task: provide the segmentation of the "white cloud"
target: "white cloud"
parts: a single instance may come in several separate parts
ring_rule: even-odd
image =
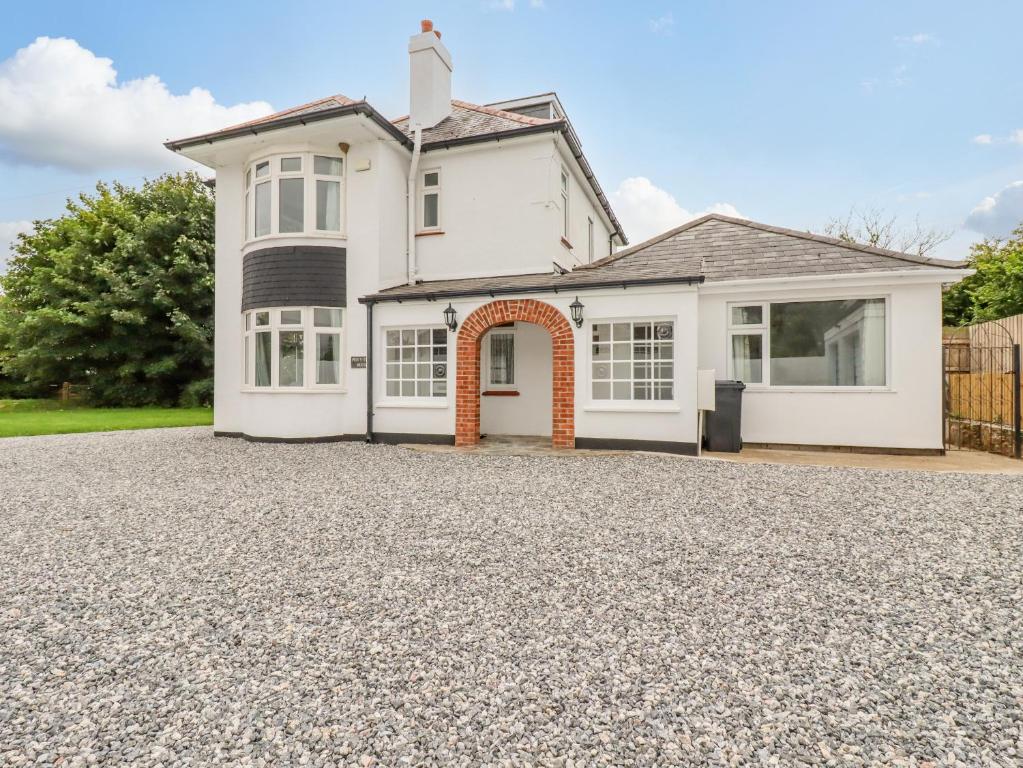
[[[743,218],[733,205],[726,203],[716,203],[701,211],[694,212],[682,207],[670,193],[656,186],[647,177],[631,177],[624,180],[612,196],[613,207],[620,218],[626,232],[633,243],[637,243],[706,214],[714,213]]]
[[[658,18],[649,21],[649,26],[652,32],[662,35],[671,35],[675,22],[672,12],[669,11]]]
[[[545,0],[530,0],[530,7],[537,9],[544,9],[546,6]]]
[[[934,45],[940,45],[940,39],[929,33],[915,33],[910,35],[896,36],[894,39],[897,44],[904,45],[911,45],[920,46],[929,44]]]
[[[1008,139],[1010,143],[1023,144],[1023,129],[1017,129],[1011,133]]]
[[[273,109],[265,102],[242,103],[231,106],[219,105],[209,91],[194,86],[187,94],[172,94],[156,74],[119,83],[112,60],[96,56],[72,39],[40,37],[0,64],[0,156],[19,162],[62,167],[78,171],[118,168],[157,170],[182,166],[183,161],[164,148],[161,142],[221,128],[271,113]]]
[[[990,145],[993,141],[993,137],[989,134],[979,134],[971,139],[972,143],[980,145]]]
[[[510,11],[514,11],[516,4],[516,0],[491,0],[490,5],[491,8],[497,10]]]
[[[19,233],[30,231],[32,227],[32,222],[28,221],[13,221],[9,222],[0,222],[0,275],[6,271],[6,266],[11,254],[11,247]]]
[[[1004,238],[1009,236],[1014,229],[1023,223],[1023,181],[1016,181],[991,196],[986,197],[973,210],[967,218],[965,224],[967,228],[992,238]]]
[[[976,136],[970,140],[974,143],[984,145],[1013,143],[1011,144],[1023,144],[1023,128],[1009,132],[1009,134],[1003,137],[997,137],[990,134],[981,134]]]

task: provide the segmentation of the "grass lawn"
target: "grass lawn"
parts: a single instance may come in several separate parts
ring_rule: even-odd
[[[132,408],[93,408],[73,403],[62,403],[56,400],[0,400],[0,438],[5,437],[170,427],[201,426],[212,424],[213,413],[211,408],[166,408],[154,407]]]

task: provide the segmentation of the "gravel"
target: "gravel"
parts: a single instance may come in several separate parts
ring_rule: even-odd
[[[1023,486],[1019,477],[740,464],[649,455],[559,458],[429,454],[365,444],[271,445],[216,438],[203,428],[11,439],[0,442],[0,765],[372,765],[1020,765],[1023,757]]]

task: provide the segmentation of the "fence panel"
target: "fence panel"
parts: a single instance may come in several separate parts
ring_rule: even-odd
[[[947,339],[943,347],[944,407],[944,435],[946,449],[966,449],[981,450],[1019,458],[1023,439],[1020,429],[1020,378],[1018,345],[994,345],[982,346],[974,343],[975,336],[971,327],[969,346],[964,345],[962,337]]]

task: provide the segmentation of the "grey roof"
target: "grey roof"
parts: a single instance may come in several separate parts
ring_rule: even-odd
[[[389,301],[522,293],[546,293],[612,286],[721,282],[728,280],[847,274],[943,268],[951,271],[965,268],[965,262],[926,258],[711,213],[626,250],[561,275],[551,273],[422,282],[414,286],[399,286],[365,297],[363,301]]]
[[[733,280],[946,268],[951,270],[965,268],[964,262],[922,257],[716,214],[710,214],[588,265],[578,267],[576,271],[593,274],[613,270],[622,270],[632,274],[659,276],[679,273],[701,275],[709,282]]]
[[[496,134],[543,129],[552,130],[559,130],[565,121],[530,117],[491,107],[486,107],[452,99],[452,112],[437,125],[423,130],[423,148],[428,149],[432,146],[442,146],[452,142],[461,142],[468,139],[484,140]],[[408,115],[393,121],[395,126],[412,139]]]

